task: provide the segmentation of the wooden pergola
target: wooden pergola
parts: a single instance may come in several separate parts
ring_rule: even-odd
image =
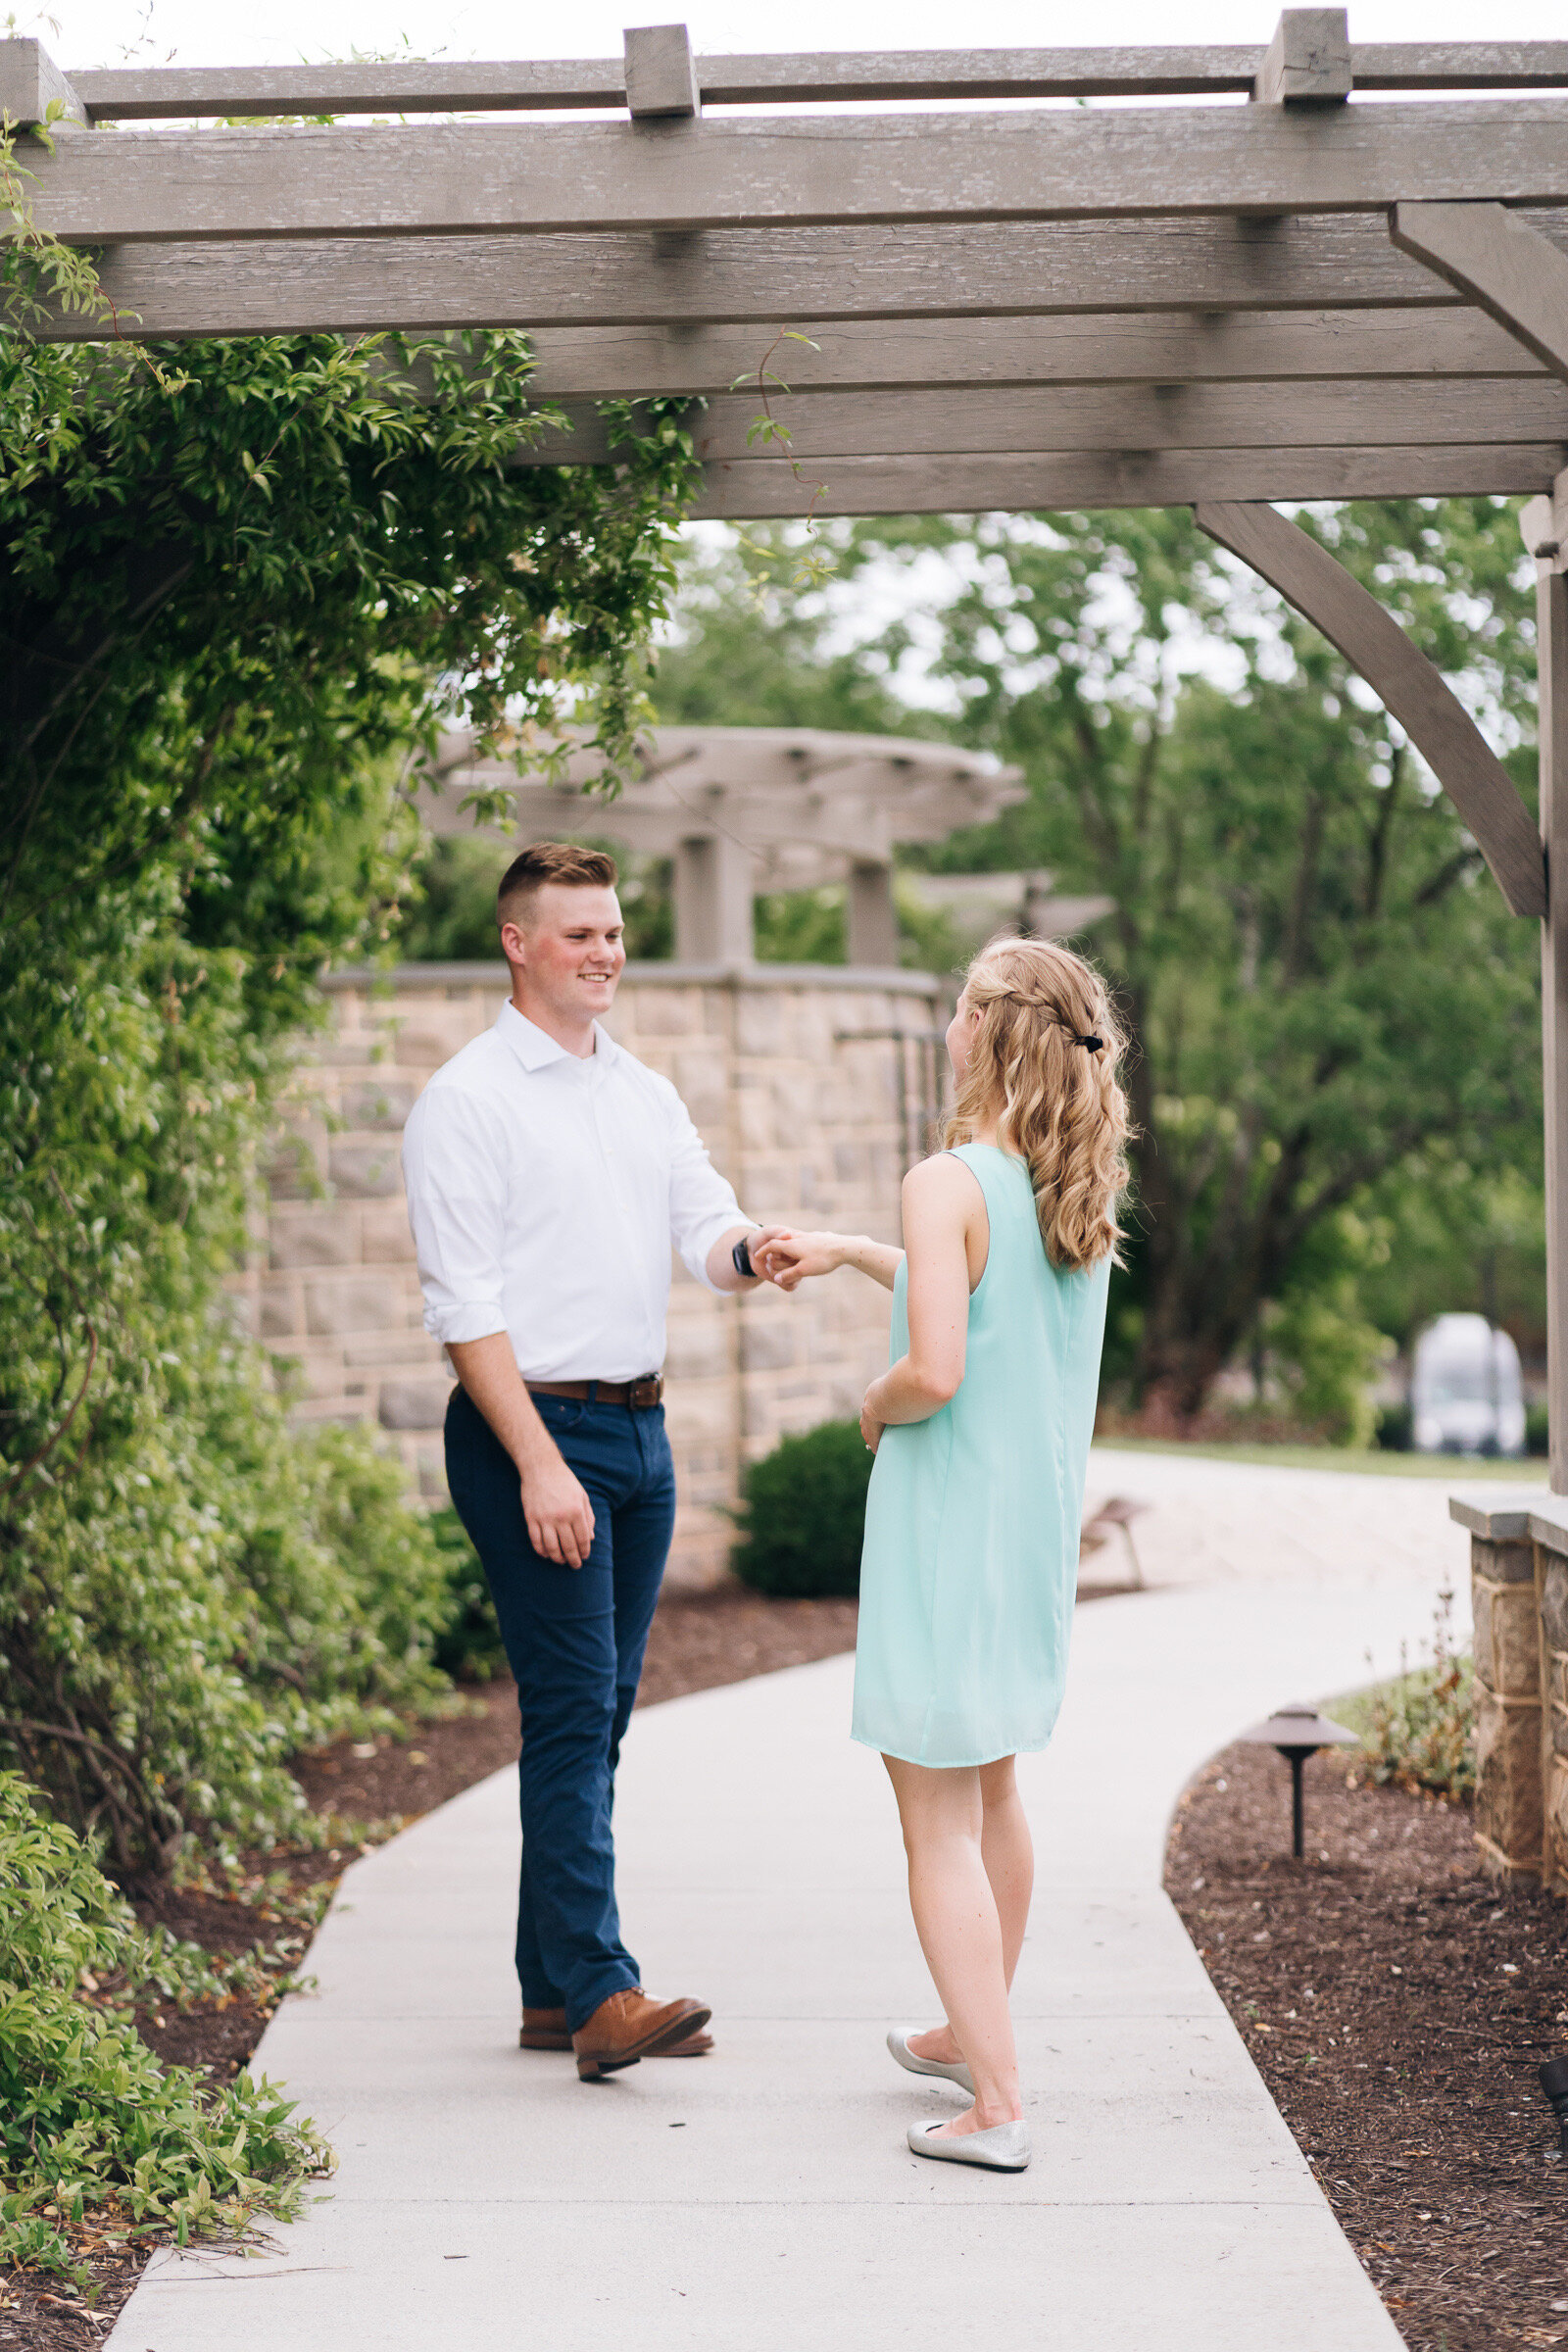
[[[603,758],[586,748],[569,755],[561,784],[520,779],[503,759],[476,757],[473,736],[458,729],[441,736],[427,784],[415,803],[431,832],[452,835],[474,830],[461,796],[475,787],[507,792],[514,820],[524,834],[572,837],[594,829],[632,849],[672,859],[676,958],[691,965],[747,964],[755,958],[754,898],[758,892],[844,883],[847,961],[864,967],[899,965],[893,858],[898,844],[941,841],[960,826],[984,824],[1026,796],[1021,771],[988,758],[918,740],[799,728],[668,726],[646,730],[636,767],[612,805],[585,810],[583,798],[603,777]]]
[[[1547,906],[1553,845],[1568,829],[1568,43],[1351,44],[1341,9],[1287,9],[1268,46],[693,57],[684,26],[634,29],[617,61],[60,72],[34,40],[0,41],[0,108],[24,126],[61,111],[53,151],[27,155],[37,226],[101,253],[100,276],[126,332],[151,337],[519,324],[535,338],[538,393],[567,407],[571,429],[523,462],[607,461],[594,402],[610,396],[695,395],[707,481],[697,514],[741,517],[1192,504],[1201,526],[1311,619],[1366,678],[1455,802],[1513,913],[1543,919],[1552,1490],[1568,1490],[1568,911]],[[1532,493],[1523,520],[1540,585],[1542,834],[1461,704],[1372,596],[1268,501]],[[794,466],[746,442],[759,397],[733,388],[788,327],[820,346],[785,345]],[[37,330],[62,340],[98,337],[96,319],[63,314]],[[156,135],[85,136],[88,124],[167,123]],[[513,120],[358,122],[490,112]]]

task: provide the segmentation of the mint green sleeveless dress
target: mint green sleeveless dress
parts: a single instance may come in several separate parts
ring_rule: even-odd
[[[966,1145],[955,1152],[982,1185],[991,1229],[987,1266],[969,1303],[964,1378],[952,1400],[926,1421],[884,1429],[868,1492],[862,1562],[852,1737],[887,1755],[933,1767],[972,1766],[1047,1745],[1060,1705],[1075,1596],[1084,1483],[1095,1414],[1109,1271],[1108,1256],[1084,1272],[1055,1268],[1044,1249],[1026,1165],[993,1146]],[[902,1265],[895,1285],[890,1362],[907,1352],[906,1268]]]

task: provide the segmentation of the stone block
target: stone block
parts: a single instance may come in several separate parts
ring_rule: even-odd
[[[401,1297],[379,1276],[357,1274],[335,1279],[318,1278],[305,1283],[305,1319],[307,1331],[314,1336],[338,1338],[348,1334],[397,1328],[405,1324],[406,1306]]]
[[[262,1168],[263,1179],[273,1201],[318,1199],[323,1191],[322,1169],[325,1141],[324,1132],[311,1127],[283,1135],[276,1140]]]
[[[349,1124],[358,1129],[401,1130],[419,1089],[412,1078],[388,1073],[357,1078],[344,1086],[341,1099],[342,1113]]]
[[[339,1193],[349,1197],[381,1198],[401,1194],[402,1182],[398,1139],[392,1136],[353,1134],[335,1137],[330,1144],[328,1162],[331,1178]]]
[[[360,1261],[359,1214],[355,1210],[322,1206],[302,1211],[290,1209],[279,1211],[272,1220],[270,1256],[271,1266],[277,1270],[351,1265]]]
[[[1475,1669],[1480,1680],[1493,1693],[1509,1698],[1537,1700],[1541,1697],[1540,1628],[1534,1587],[1520,1584],[1496,1585],[1478,1577],[1473,1584]]]
[[[367,1206],[361,1213],[361,1259],[367,1265],[413,1265],[415,1258],[415,1248],[405,1205],[399,1201],[385,1205]]]
[[[729,1374],[731,1358],[727,1319],[717,1311],[707,1315],[672,1317],[667,1327],[664,1374],[673,1383],[701,1380],[724,1379]]]
[[[1559,1894],[1568,1892],[1568,1760],[1554,1755],[1549,1761],[1546,1799],[1545,1841],[1544,1857],[1544,1877],[1550,1890]]]
[[[704,1027],[700,988],[654,985],[636,992],[634,1010],[635,1027],[640,1036],[649,1039],[700,1036]]]
[[[743,1373],[772,1370],[794,1365],[801,1359],[800,1335],[781,1315],[746,1311],[741,1318],[740,1360]]]
[[[743,988],[737,993],[735,1023],[736,1052],[772,1060],[788,1051],[792,1043],[791,1007],[786,1000],[790,992],[777,987]]]
[[[400,1292],[392,1295],[403,1317],[402,1327],[392,1326],[376,1332],[353,1334],[339,1343],[344,1364],[387,1372],[407,1366],[423,1371],[441,1364],[441,1352],[437,1342],[423,1332],[418,1301]]]
[[[1471,1538],[1471,1560],[1473,1573],[1484,1576],[1495,1583],[1534,1584],[1534,1550],[1530,1542],[1492,1542],[1476,1537]]]
[[[382,1384],[378,1402],[378,1417],[382,1427],[394,1431],[429,1431],[443,1427],[453,1385],[450,1376],[440,1376],[393,1381]]]
[[[259,1335],[265,1342],[301,1336],[304,1327],[297,1286],[293,1282],[277,1283],[264,1281],[260,1288],[257,1320]]]
[[[1478,1836],[1487,1838],[1514,1868],[1539,1869],[1544,1826],[1540,1708],[1524,1704],[1507,1704],[1482,1690],[1477,1692],[1475,1826]]]
[[[1540,1553],[1540,1614],[1542,1631],[1547,1645],[1554,1652],[1568,1651],[1568,1560],[1558,1553],[1547,1551],[1543,1547]]]

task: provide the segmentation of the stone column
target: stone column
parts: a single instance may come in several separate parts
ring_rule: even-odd
[[[1548,1500],[1533,1502],[1529,1517],[1535,1556],[1535,1585],[1540,1626],[1541,1758],[1544,1809],[1543,1879],[1550,1891],[1568,1895],[1568,1498],[1554,1494]]]
[[[678,842],[674,862],[675,960],[685,964],[749,963],[755,959],[754,899],[756,879],[755,858],[738,843],[720,835],[695,835]]]
[[[1552,1498],[1526,1493],[1500,1505],[1495,1490],[1450,1497],[1450,1516],[1471,1532],[1477,1774],[1475,1832],[1484,1870],[1500,1880],[1543,1875],[1544,1834],[1542,1643],[1531,1508]]]
[[[847,960],[852,967],[896,967],[899,962],[898,929],[891,863],[858,858],[852,865],[848,880],[846,907]]]

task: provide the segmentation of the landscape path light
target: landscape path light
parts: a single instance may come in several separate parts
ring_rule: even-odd
[[[1293,1781],[1293,1851],[1297,1859],[1303,1859],[1303,1812],[1302,1770],[1305,1760],[1323,1746],[1334,1744],[1359,1744],[1358,1735],[1303,1704],[1281,1707],[1273,1716],[1239,1736],[1244,1742],[1273,1745],[1290,1762]]]

